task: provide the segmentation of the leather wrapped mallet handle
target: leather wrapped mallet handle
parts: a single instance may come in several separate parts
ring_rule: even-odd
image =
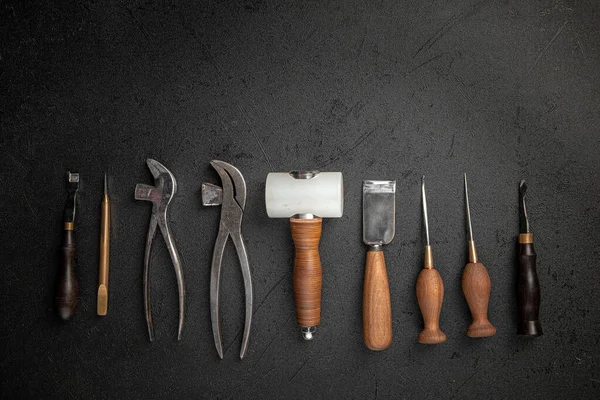
[[[320,324],[322,273],[319,251],[319,244],[322,228],[322,218],[307,219],[291,218],[290,220],[292,237],[294,242],[295,250],[295,260],[293,270],[293,284],[298,324],[304,327],[313,327]]]
[[[76,251],[75,235],[71,225],[65,227],[63,238],[63,245],[61,251],[61,262],[58,273],[55,296],[55,303],[56,311],[62,320],[68,320],[72,317],[77,307],[79,296],[79,289],[77,280],[75,276],[75,249]]]
[[[519,234],[519,270],[518,289],[519,311],[518,335],[539,336],[543,334],[539,319],[540,299],[540,287],[536,267],[536,255],[533,243],[533,233]]]

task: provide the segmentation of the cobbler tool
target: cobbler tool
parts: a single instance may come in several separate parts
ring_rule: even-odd
[[[151,311],[150,288],[150,257],[152,244],[158,226],[164,239],[174,267],[178,286],[179,300],[179,313],[178,340],[180,340],[184,321],[185,301],[185,291],[184,280],[180,257],[175,246],[175,241],[169,227],[167,216],[168,207],[177,190],[177,184],[174,176],[167,168],[157,161],[152,159],[147,159],[147,165],[154,177],[156,186],[152,186],[144,184],[137,184],[135,188],[135,199],[150,201],[153,205],[151,218],[146,243],[144,261],[144,271],[143,280],[145,313],[150,341],[154,341],[154,331]]]
[[[290,218],[291,232],[295,247],[295,259],[293,271],[293,282],[298,324],[301,326],[301,332],[304,339],[309,340],[313,339],[316,327],[320,322],[322,277],[322,271],[319,253],[319,244],[322,227],[322,218],[340,218],[343,213],[343,178],[341,172],[295,171],[288,173],[269,173],[266,180],[265,195],[266,210],[269,217],[274,218]]]
[[[246,182],[238,169],[231,165],[222,161],[214,160],[210,162],[221,178],[222,187],[207,183],[202,183],[202,200],[204,206],[222,206],[218,233],[214,248],[211,269],[210,297],[211,309],[211,321],[215,344],[219,357],[223,359],[223,350],[221,334],[219,293],[220,287],[220,277],[224,251],[228,238],[231,238],[234,245],[239,259],[243,277],[246,303],[244,331],[240,353],[240,359],[243,359],[247,350],[251,326],[253,305],[253,292],[249,262],[241,230],[241,226],[246,200]]]
[[[395,229],[395,199],[396,181],[383,181],[365,180],[363,184],[363,242],[369,246],[366,258],[363,295],[363,333],[365,345],[372,350],[384,350],[392,344],[392,319],[390,293],[383,249],[383,245],[390,243],[394,237]]]
[[[79,299],[79,289],[78,282],[75,275],[75,260],[76,244],[74,227],[76,212],[77,195],[79,188],[80,178],[79,173],[73,172],[67,172],[67,188],[68,198],[64,210],[63,223],[63,240],[61,254],[61,262],[58,273],[55,296],[55,304],[56,310],[61,319],[68,320],[72,317],[77,307]]]
[[[467,331],[467,335],[474,338],[488,337],[495,335],[496,329],[490,322],[487,315],[491,288],[491,283],[490,278],[486,269],[482,263],[478,261],[477,251],[473,237],[467,182],[467,177],[465,172],[464,177],[464,184],[469,237],[468,246],[468,257],[469,263],[466,264],[462,278],[462,289],[471,312],[473,320]]]
[[[104,191],[101,204],[101,224],[100,241],[99,264],[99,272],[97,298],[97,314],[103,316],[107,314],[108,302],[108,289],[109,267],[110,243],[110,202],[108,192],[106,173],[104,176]]]
[[[424,322],[424,328],[418,337],[418,341],[423,344],[437,344],[445,342],[447,338],[445,333],[439,328],[439,319],[443,302],[444,290],[443,282],[439,272],[433,267],[433,258],[429,238],[429,232],[424,177],[423,175],[421,188],[422,194],[422,201],[425,231],[426,235],[426,243],[424,255],[424,267],[418,277],[416,287],[416,294],[423,318]]]
[[[519,240],[519,267],[518,290],[519,313],[518,334],[535,337],[543,335],[543,332],[539,318],[540,300],[540,287],[536,267],[536,255],[533,243],[533,235],[530,231],[529,223],[525,201],[527,186],[526,182],[522,180],[519,186],[519,202],[520,218],[519,223],[520,227]]]

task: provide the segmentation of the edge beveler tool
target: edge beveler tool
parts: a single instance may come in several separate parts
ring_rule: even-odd
[[[167,216],[168,207],[177,190],[177,184],[174,175],[163,165],[154,159],[147,159],[147,164],[155,180],[156,187],[144,184],[137,184],[135,188],[135,199],[149,201],[153,203],[151,220],[149,226],[145,250],[143,280],[145,313],[150,341],[154,340],[154,331],[151,311],[150,290],[150,257],[152,244],[158,226],[164,239],[174,267],[178,286],[179,302],[179,313],[178,340],[180,340],[184,321],[185,301],[185,288],[181,260],[175,245],[174,239],[169,227]]]
[[[63,227],[63,240],[61,252],[61,262],[56,283],[55,302],[56,311],[62,320],[68,320],[72,317],[77,307],[79,298],[79,289],[78,282],[75,275],[75,267],[76,263],[75,259],[76,245],[74,226],[76,213],[77,193],[79,189],[80,178],[79,173],[71,172],[67,172],[67,187],[68,197],[64,208]]]
[[[293,283],[298,323],[301,327],[301,332],[304,339],[309,340],[313,339],[316,327],[320,322],[322,278],[322,270],[319,252],[319,244],[322,227],[322,218],[340,218],[343,214],[343,179],[342,172],[296,171],[288,173],[269,173],[266,180],[265,193],[265,201],[267,214],[271,218],[290,218],[291,233],[295,249],[295,258],[293,270]]]
[[[541,336],[543,333],[539,317],[541,296],[539,280],[536,267],[536,254],[533,243],[533,235],[530,231],[529,221],[525,201],[527,186],[526,182],[522,180],[519,185],[519,235],[518,237],[519,247],[518,251],[519,259],[518,297],[519,311],[518,334],[533,337]]]
[[[246,303],[244,332],[240,352],[240,359],[243,359],[247,350],[251,326],[253,305],[253,292],[249,262],[241,230],[241,226],[246,200],[246,186],[243,176],[237,168],[223,161],[213,160],[211,164],[221,178],[222,187],[207,183],[202,183],[202,201],[204,206],[222,206],[218,233],[214,248],[211,269],[210,296],[212,328],[215,344],[219,357],[223,359],[223,350],[221,334],[219,293],[220,287],[220,277],[224,251],[228,238],[231,238],[236,250],[240,263],[243,277]]]

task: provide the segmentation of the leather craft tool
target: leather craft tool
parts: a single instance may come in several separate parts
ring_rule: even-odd
[[[446,334],[439,328],[439,319],[443,302],[444,290],[443,282],[439,273],[434,267],[433,263],[432,250],[430,245],[426,198],[425,189],[424,176],[423,175],[421,188],[422,194],[422,202],[424,222],[426,237],[426,243],[424,255],[424,267],[421,271],[418,277],[416,287],[416,294],[423,318],[424,322],[424,329],[418,336],[418,341],[423,344],[438,344],[446,341]]]
[[[73,172],[67,172],[67,188],[68,198],[64,209],[63,226],[63,240],[61,254],[61,262],[58,273],[56,286],[55,299],[55,304],[56,310],[61,319],[68,320],[72,317],[77,307],[79,298],[79,289],[78,282],[75,275],[75,264],[76,242],[75,238],[74,227],[76,212],[77,194],[79,189],[80,179],[79,173]]]
[[[101,204],[101,225],[100,240],[99,263],[99,272],[97,298],[97,314],[103,316],[107,314],[108,302],[108,289],[109,267],[110,243],[110,202],[108,192],[106,173],[104,176],[104,191]]]
[[[322,226],[322,218],[337,218],[343,215],[343,180],[341,172],[295,171],[290,173],[269,173],[266,180],[265,195],[266,210],[269,217],[274,218],[290,218],[291,232],[295,247],[295,258],[293,272],[293,282],[298,324],[301,326],[301,332],[304,339],[309,340],[313,339],[316,328],[320,324],[322,272],[319,250],[319,244]]]
[[[246,200],[246,184],[242,175],[238,169],[231,165],[222,161],[214,160],[210,162],[221,178],[222,187],[207,183],[202,183],[202,200],[204,206],[222,206],[218,233],[214,248],[211,269],[210,296],[212,328],[215,344],[219,357],[223,359],[223,350],[221,334],[219,293],[221,270],[224,251],[228,238],[231,238],[234,245],[239,259],[244,282],[245,296],[246,303],[244,332],[240,352],[240,359],[243,359],[247,350],[251,326],[253,305],[253,292],[249,262],[241,230],[241,226]]]
[[[145,249],[143,282],[145,313],[150,341],[154,340],[154,331],[151,311],[150,288],[150,258],[152,243],[158,226],[164,239],[173,264],[177,280],[179,299],[179,313],[178,340],[181,340],[185,308],[185,288],[181,260],[175,245],[175,241],[168,224],[167,213],[168,207],[177,190],[177,184],[174,175],[162,164],[152,159],[147,159],[147,165],[153,175],[156,187],[144,184],[137,184],[135,188],[135,199],[150,201],[153,205]]]
[[[487,315],[491,288],[491,282],[487,271],[484,265],[478,261],[478,257],[473,235],[466,172],[464,175],[464,185],[466,204],[466,210],[469,236],[468,247],[468,262],[464,269],[462,279],[462,289],[472,315],[472,322],[467,331],[467,335],[474,338],[488,337],[495,335],[496,329],[490,322]]]
[[[395,229],[395,199],[396,181],[378,181],[368,180],[363,182],[363,242],[369,246],[366,258],[363,295],[363,334],[365,345],[372,350],[384,350],[392,344],[392,319],[390,293],[383,249],[383,245],[390,243],[394,237]]]
[[[536,255],[533,243],[533,235],[530,231],[529,223],[525,201],[527,186],[526,182],[522,180],[519,186],[519,207],[520,213],[519,228],[519,267],[518,290],[519,315],[518,334],[535,337],[543,335],[543,332],[539,318],[540,300],[540,287],[536,267]]]

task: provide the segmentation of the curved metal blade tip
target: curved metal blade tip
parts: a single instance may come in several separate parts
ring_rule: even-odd
[[[170,171],[163,165],[159,162],[153,159],[148,158],[146,161],[147,165],[155,179],[156,179],[162,174],[160,173],[165,173],[170,175]]]
[[[217,160],[211,160],[210,164],[216,169],[220,169],[225,170],[231,175],[232,179],[236,180],[237,179],[241,179],[242,182],[243,180],[243,176],[239,170],[234,166],[230,164],[223,161]]]
[[[520,191],[522,196],[524,196],[527,190],[527,185],[525,180],[521,180],[519,187]]]
[[[224,177],[220,174],[224,172],[229,176],[231,180],[233,185],[234,195],[236,201],[242,210],[245,208],[246,198],[246,184],[243,176],[241,172],[234,166],[230,164],[223,161],[217,160],[211,160],[210,165],[221,175],[222,181]],[[225,187],[225,183],[223,181],[223,187]]]
[[[148,332],[149,330],[149,340],[150,342],[154,341],[154,336],[155,338],[154,331],[153,327],[149,327]]]

